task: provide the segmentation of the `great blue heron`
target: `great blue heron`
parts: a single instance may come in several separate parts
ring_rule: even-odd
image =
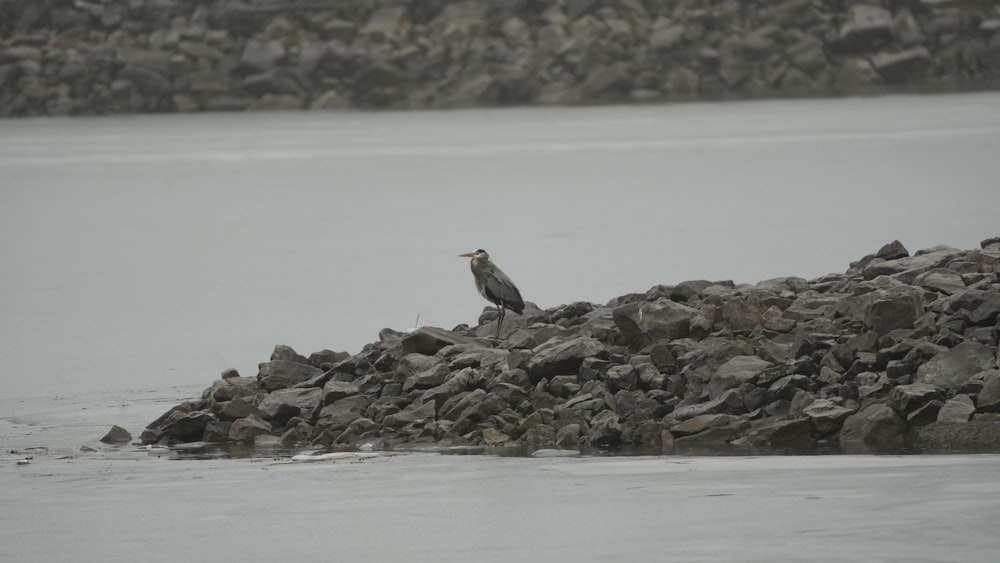
[[[471,270],[474,276],[477,289],[482,296],[499,308],[496,337],[499,338],[502,324],[505,314],[505,310],[509,309],[518,314],[522,314],[524,307],[524,302],[518,289],[507,275],[491,261],[487,252],[481,248],[473,252],[459,255],[464,258],[471,258]]]

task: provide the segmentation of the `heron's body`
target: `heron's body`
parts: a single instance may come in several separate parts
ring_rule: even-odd
[[[459,256],[471,258],[471,270],[474,276],[477,289],[483,297],[498,307],[499,313],[497,324],[497,338],[499,338],[502,324],[507,309],[519,314],[523,312],[524,302],[518,289],[507,275],[491,261],[489,256],[484,250],[480,249],[474,252],[465,254]]]

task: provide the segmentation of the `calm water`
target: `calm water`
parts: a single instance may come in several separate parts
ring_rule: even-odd
[[[698,277],[750,282],[781,275],[812,277],[835,271],[897,237],[912,251],[942,243],[967,249],[1000,232],[996,211],[1000,206],[1000,94],[640,107],[363,114],[359,113],[165,116],[7,121],[0,123],[0,260],[4,267],[0,292],[0,386],[8,396],[34,396],[210,383],[220,370],[231,366],[250,376],[279,342],[306,354],[325,348],[355,352],[383,327],[444,326],[475,322],[483,305],[460,253],[485,247],[521,288],[524,296],[544,308],[577,300],[603,302],[619,294]]]
[[[115,422],[137,434],[152,418],[206,386],[226,366],[251,375],[277,342],[307,353],[324,348],[356,351],[383,327],[474,323],[483,305],[459,253],[485,247],[521,287],[525,297],[543,307],[579,300],[601,301],[657,284],[704,277],[749,282],[780,275],[816,276],[846,269],[849,262],[898,237],[912,251],[941,242],[966,249],[1000,232],[996,211],[1000,206],[1000,94],[966,96],[614,108],[363,114],[212,115],[0,122],[0,347],[0,544],[11,561],[175,561],[179,552],[218,562],[305,560],[466,562],[471,561],[993,561],[998,550],[1000,456],[923,456],[511,458],[406,454],[355,462],[299,463],[261,459],[173,460],[166,450],[102,446],[97,440]]]

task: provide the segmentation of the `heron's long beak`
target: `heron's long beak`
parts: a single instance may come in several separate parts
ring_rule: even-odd
[[[475,256],[475,252],[469,252],[471,253],[467,253],[458,255],[458,257],[467,258],[471,258]]]

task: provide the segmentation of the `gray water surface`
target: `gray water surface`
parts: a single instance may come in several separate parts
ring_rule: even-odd
[[[459,253],[485,247],[520,287],[525,298],[544,308],[579,300],[602,302],[620,294],[701,277],[751,283],[784,274],[812,278],[837,270],[897,237],[912,251],[940,243],[967,249],[1000,232],[996,211],[1000,206],[1000,94],[621,107],[386,113],[273,113],[20,120],[0,122],[0,340],[4,350],[0,386],[14,397],[210,383],[224,367],[252,376],[276,343],[291,345],[304,355],[324,348],[356,352],[383,327],[444,326],[475,322],[484,304]]]

